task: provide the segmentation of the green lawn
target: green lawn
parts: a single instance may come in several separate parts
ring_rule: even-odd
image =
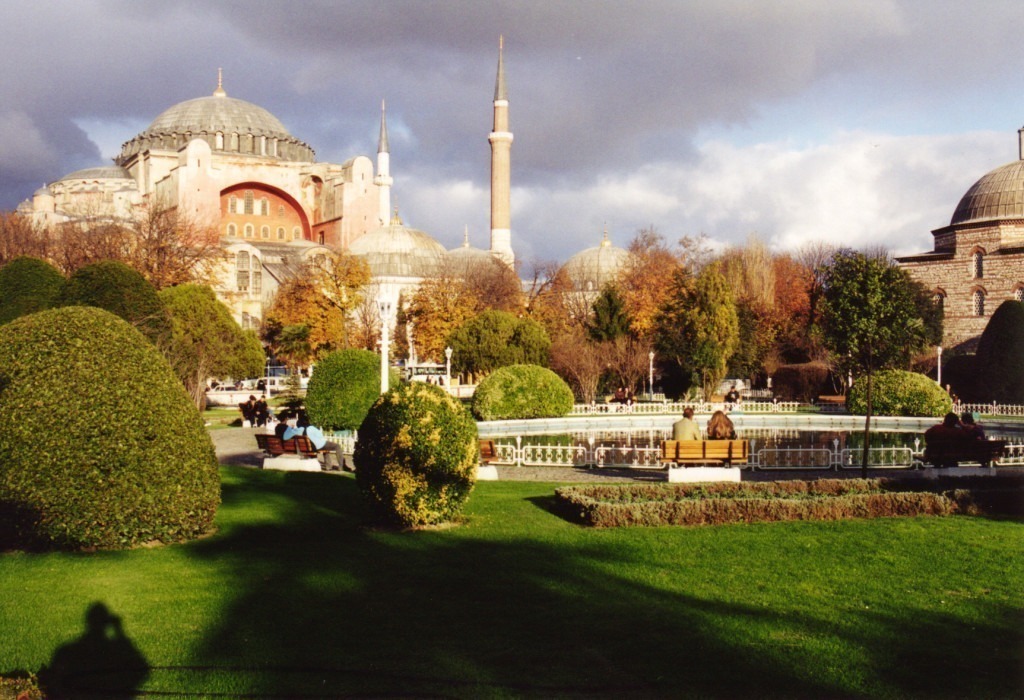
[[[357,491],[352,477],[223,468],[224,496],[216,536],[187,545],[123,552],[0,556],[0,672],[40,669],[65,644],[60,659],[137,667],[131,646],[145,659],[146,669],[121,675],[93,670],[78,676],[102,698],[121,681],[164,696],[335,697],[340,695],[486,697],[528,696],[755,697],[1021,697],[1024,692],[1024,523],[963,517],[679,528],[592,530],[569,524],[551,513],[554,484],[481,482],[470,500],[465,525],[403,534],[362,528]],[[130,644],[84,637],[86,610],[99,601],[121,619]]]

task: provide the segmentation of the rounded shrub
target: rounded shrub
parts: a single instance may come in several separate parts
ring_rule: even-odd
[[[306,398],[306,408],[311,422],[321,428],[329,430],[355,430],[362,423],[370,408],[380,395],[380,356],[368,350],[347,349],[332,353],[316,364],[308,384]],[[389,373],[389,387],[397,386],[398,380],[394,373]]]
[[[458,516],[474,485],[479,457],[476,423],[459,402],[440,388],[419,382],[410,382],[391,389],[374,404],[360,427],[354,453],[357,481],[375,521],[387,524],[409,527],[449,522]]]
[[[193,538],[209,531],[220,500],[218,463],[202,418],[162,354],[137,331],[112,314],[96,308],[70,307],[39,312],[9,323],[0,337],[0,411],[5,423],[0,438],[0,538],[21,548],[121,548],[152,541],[169,542]]]
[[[170,339],[171,331],[169,318],[155,288],[138,272],[120,261],[105,260],[84,266],[73,273],[66,283],[55,306],[83,305],[96,307],[109,311],[134,326],[159,347],[165,347]]]
[[[902,370],[882,370],[874,374],[872,393],[873,413],[877,415],[900,416],[930,416],[941,417],[952,409],[952,401],[948,394],[933,380],[924,375]],[[866,399],[867,377],[857,379],[847,395],[846,404],[849,411],[855,414],[865,414],[867,409]]]
[[[557,374],[543,367],[532,365],[512,365],[496,370],[481,382],[474,393],[472,408],[473,415],[480,420],[524,419],[529,418],[556,417],[567,415],[573,409],[574,397],[569,386]]]
[[[30,257],[24,256],[13,259],[0,270],[0,326],[22,316],[50,308],[54,305],[65,283],[65,279],[58,270],[45,261]]]

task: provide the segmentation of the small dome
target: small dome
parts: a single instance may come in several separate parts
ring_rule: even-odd
[[[1019,160],[996,168],[979,179],[966,193],[960,201],[952,217],[950,226],[969,222],[1010,218],[1024,218],[1024,160]]]
[[[612,245],[605,230],[603,240],[599,246],[586,249],[572,256],[565,265],[564,269],[576,289],[580,291],[599,291],[605,284],[614,281],[629,257],[629,253],[624,249]]]
[[[471,246],[468,239],[468,229],[464,235],[464,240],[462,245],[446,252],[446,260],[457,274],[464,274],[472,268],[478,266],[495,264],[501,262],[489,251]]]
[[[116,166],[102,166],[98,167],[84,169],[73,172],[60,178],[57,182],[64,182],[82,180],[100,180],[119,179],[134,180],[129,172],[123,168]]]
[[[437,274],[447,252],[444,247],[425,232],[405,226],[396,215],[389,224],[361,236],[352,243],[349,249],[350,254],[362,257],[367,261],[372,277],[430,278]]]

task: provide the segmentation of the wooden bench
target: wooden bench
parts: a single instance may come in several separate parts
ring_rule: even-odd
[[[667,440],[662,442],[662,447],[660,461],[668,467],[676,465],[716,463],[731,466],[748,463],[749,457],[749,442],[745,440],[689,440],[683,441]]]
[[[499,456],[498,455],[495,444],[493,440],[480,440],[479,442],[480,460],[481,464],[489,464],[497,460]]]
[[[960,462],[977,463],[984,468],[997,462],[998,458],[1004,456],[1007,440],[966,440],[948,441],[944,440],[927,445],[924,452],[924,462],[929,463],[936,467],[956,467]]]
[[[293,454],[305,459],[314,459],[318,461],[321,454],[326,456],[330,451],[326,450],[318,451],[310,439],[304,436],[298,436],[285,440],[272,434],[257,433],[255,437],[259,448],[263,450],[267,457],[274,458]]]

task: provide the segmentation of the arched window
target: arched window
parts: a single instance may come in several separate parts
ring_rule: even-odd
[[[244,251],[239,251],[236,256],[236,269],[237,285],[238,291],[243,292],[248,291],[250,282],[250,256],[248,252]]]
[[[292,234],[292,236],[293,240],[297,240],[301,238],[301,232],[299,227],[293,227]]]
[[[931,299],[940,312],[944,311],[944,305],[945,297],[944,293],[940,291],[935,291]]]
[[[237,237],[237,225],[233,223],[229,223],[227,226],[227,236],[232,237]]]
[[[270,227],[265,225],[261,227],[261,238],[265,239],[269,239],[270,235]]]
[[[975,251],[972,255],[972,275],[974,279],[980,279],[984,277],[984,254],[980,251]]]
[[[973,294],[973,311],[974,315],[980,317],[985,315],[985,293],[981,290],[976,290]]]
[[[231,195],[228,200],[228,213],[233,214],[237,213],[237,196]]]
[[[255,230],[253,224],[245,224],[244,229],[244,238],[253,238]]]
[[[251,285],[252,293],[259,296],[262,292],[262,267],[259,258],[253,257],[252,260],[252,278]]]
[[[243,330],[249,329],[252,325],[251,316],[246,312],[242,312],[242,321],[241,326]]]
[[[318,242],[320,245],[324,245],[325,241],[325,235],[324,231],[320,231],[318,234]]]
[[[1022,285],[1017,288],[1014,292],[1014,299],[1019,302],[1024,302],[1024,285]]]
[[[246,190],[244,193],[244,214],[251,215],[253,214],[254,198],[253,192],[250,190]]]
[[[260,215],[265,216],[269,216],[270,209],[269,202],[266,198],[261,198],[260,203]]]
[[[277,239],[280,240],[284,240],[286,236],[285,228],[283,227],[278,227],[277,230]]]
[[[279,205],[278,208],[278,217],[283,218],[285,215],[285,208],[283,205]]]

